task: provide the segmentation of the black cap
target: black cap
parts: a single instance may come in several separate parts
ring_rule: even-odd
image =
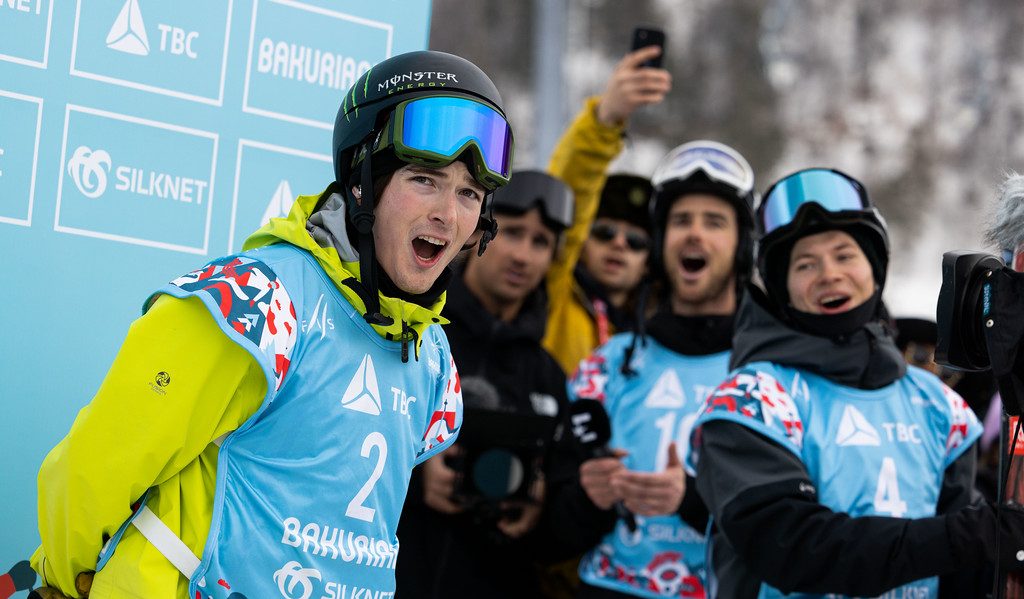
[[[607,218],[623,220],[642,228],[650,233],[651,227],[649,204],[653,190],[650,180],[639,176],[624,174],[615,174],[608,177],[602,191],[596,218]]]

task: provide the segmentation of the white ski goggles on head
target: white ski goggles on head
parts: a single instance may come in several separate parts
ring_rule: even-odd
[[[657,188],[675,180],[686,180],[700,170],[712,181],[733,187],[741,196],[753,192],[754,174],[748,162],[735,150],[721,143],[705,140],[697,140],[676,147],[662,160],[652,176],[652,184]]]

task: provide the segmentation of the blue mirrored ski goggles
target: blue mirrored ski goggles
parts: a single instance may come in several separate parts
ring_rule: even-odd
[[[806,205],[813,203],[830,212],[870,209],[872,207],[862,186],[855,180],[836,171],[828,169],[807,169],[793,174],[775,183],[762,200],[758,212],[764,236],[792,222],[801,208]]]
[[[400,159],[425,166],[446,166],[467,150],[471,152],[475,170],[473,177],[488,189],[494,189],[508,183],[511,173],[513,142],[512,131],[507,121],[499,112],[487,105],[465,97],[431,96],[406,101],[398,104],[390,118],[383,137],[378,146],[390,144]]]

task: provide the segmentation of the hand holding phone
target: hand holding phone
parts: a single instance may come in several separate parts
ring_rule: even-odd
[[[660,103],[671,90],[672,78],[670,73],[661,67],[665,36],[662,31],[648,28],[637,28],[633,34],[633,49],[620,60],[608,80],[604,91],[597,106],[596,115],[598,122],[608,126],[622,126],[639,107]]]
[[[661,49],[661,53],[657,56],[641,63],[639,66],[644,67],[661,68],[663,60],[665,43],[665,33],[658,29],[638,27],[633,32],[631,51],[651,46],[657,46]]]

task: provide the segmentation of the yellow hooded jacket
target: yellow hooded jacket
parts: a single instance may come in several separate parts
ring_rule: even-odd
[[[68,435],[45,457],[38,478],[39,529],[42,542],[30,561],[45,585],[56,588],[69,597],[80,597],[74,582],[80,573],[94,571],[102,545],[132,513],[132,504],[153,486],[147,505],[198,556],[202,556],[212,517],[218,449],[211,441],[240,427],[260,406],[266,393],[265,376],[254,358],[222,332],[205,306],[198,298],[178,299],[160,294],[141,318],[132,323],[126,338],[93,401],[79,412]],[[187,597],[188,580],[133,527],[128,527],[113,556],[93,579],[91,599],[167,599]],[[342,262],[334,248],[320,248],[305,230],[305,223],[321,196],[299,196],[286,219],[274,219],[244,242],[245,250],[285,241],[311,253],[345,298],[361,312],[366,311],[361,299],[340,281],[359,274],[358,263]],[[394,325],[374,328],[399,340],[402,320],[422,339],[424,330],[433,323],[448,323],[439,314],[446,298],[444,293],[430,309],[381,295],[381,311],[394,318]],[[154,384],[156,373],[167,373],[171,382],[164,387]]]
[[[546,331],[542,343],[545,349],[552,354],[567,374],[572,374],[581,360],[585,359],[599,344],[597,328],[588,299],[575,280],[574,272],[597,211],[609,164],[622,149],[623,126],[609,127],[599,122],[596,115],[598,97],[588,98],[584,107],[560,139],[548,164],[548,172],[571,187],[575,195],[574,223],[566,232],[565,245],[562,252],[547,274],[549,309]]]

